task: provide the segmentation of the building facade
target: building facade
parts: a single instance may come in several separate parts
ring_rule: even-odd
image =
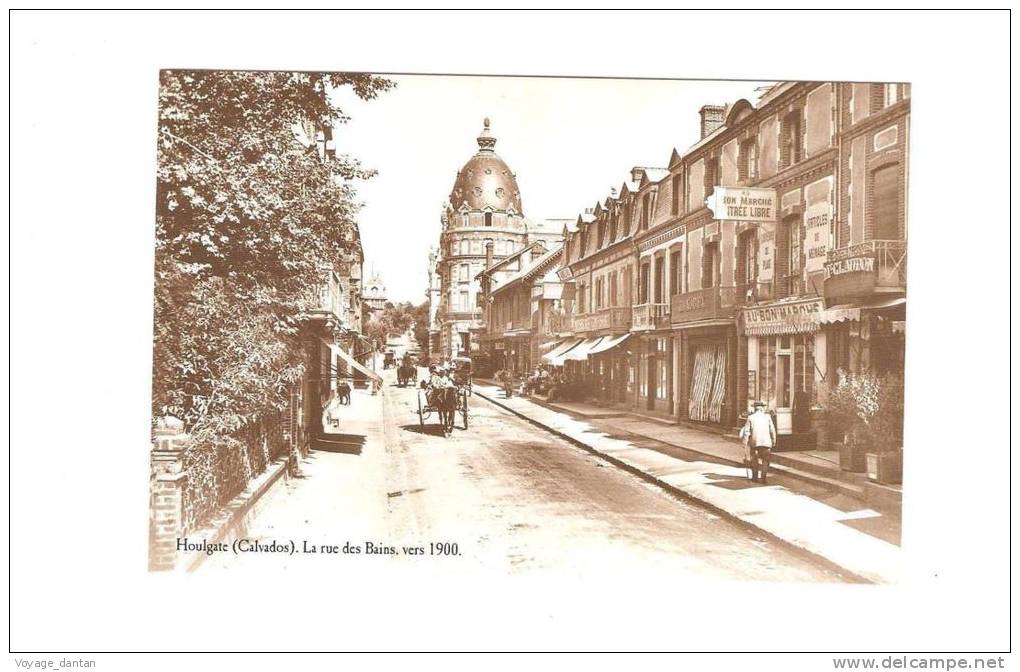
[[[437,319],[439,335],[439,351],[445,358],[468,354],[479,349],[479,336],[483,328],[482,316],[477,299],[479,287],[476,277],[485,267],[487,244],[492,243],[493,259],[499,260],[520,250],[528,240],[520,193],[514,173],[495,152],[496,138],[491,134],[489,120],[485,119],[482,132],[477,139],[478,150],[464,165],[458,173],[441,217],[442,229],[435,271],[440,285]]]
[[[820,409],[839,371],[903,372],[906,287],[906,195],[910,105],[908,85],[799,82],[771,86],[755,106],[744,99],[729,105],[705,105],[700,111],[700,140],[685,152],[673,151],[666,169],[634,168],[628,181],[566,228],[560,276],[573,284],[573,299],[562,302],[573,331],[573,346],[565,339],[555,359],[582,363],[596,382],[593,395],[643,413],[728,427],[735,426],[754,400],[763,399],[774,412],[787,448],[818,441]],[[770,205],[759,209],[761,218],[706,203],[726,190],[762,195]]]
[[[496,139],[491,133],[487,117],[477,141],[478,150],[459,171],[442,214],[439,246],[434,258],[430,260],[430,309],[435,315],[433,330],[437,343],[429,345],[436,357],[451,357],[469,355],[481,350],[482,337],[486,332],[483,308],[480,303],[480,274],[493,264],[509,258],[535,242],[548,246],[559,240],[562,220],[526,220],[516,176],[495,152]]]

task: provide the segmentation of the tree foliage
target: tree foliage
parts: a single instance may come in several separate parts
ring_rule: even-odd
[[[298,142],[294,131],[300,123],[319,130],[348,119],[331,97],[332,90],[350,86],[359,97],[369,100],[392,85],[389,81],[366,74],[199,71],[163,71],[160,76],[158,134],[153,413],[180,416],[191,432],[231,433],[267,410],[283,406],[289,384],[301,375],[300,316],[316,305],[324,269],[339,266],[359,243],[356,228],[357,205],[350,179],[371,177],[354,158],[340,154],[332,161],[322,161],[318,149]]]
[[[383,346],[388,338],[398,336],[408,331],[415,323],[415,306],[408,301],[395,304],[387,302],[382,310],[374,312],[366,325],[365,334]]]

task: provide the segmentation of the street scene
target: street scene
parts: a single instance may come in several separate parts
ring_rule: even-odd
[[[900,83],[541,80],[279,72],[165,71],[161,72],[149,545],[149,570],[208,572],[306,566],[326,554],[375,556],[394,567],[437,560],[510,573],[572,570],[661,572],[694,579],[894,584],[900,576],[910,85]],[[590,116],[578,101],[605,99],[626,88],[633,95]],[[444,98],[443,113],[422,107],[432,96]],[[576,170],[558,168],[578,153]]]

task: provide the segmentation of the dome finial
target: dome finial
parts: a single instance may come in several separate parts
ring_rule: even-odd
[[[490,135],[490,119],[486,116],[483,121],[483,129],[480,136],[477,139],[480,152],[493,152],[496,142],[496,138]]]

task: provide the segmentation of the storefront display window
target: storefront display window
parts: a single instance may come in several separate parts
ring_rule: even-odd
[[[758,349],[759,355],[757,375],[760,395],[774,408],[792,408],[796,395],[803,394],[805,403],[814,403],[814,333],[807,334],[760,337]]]

